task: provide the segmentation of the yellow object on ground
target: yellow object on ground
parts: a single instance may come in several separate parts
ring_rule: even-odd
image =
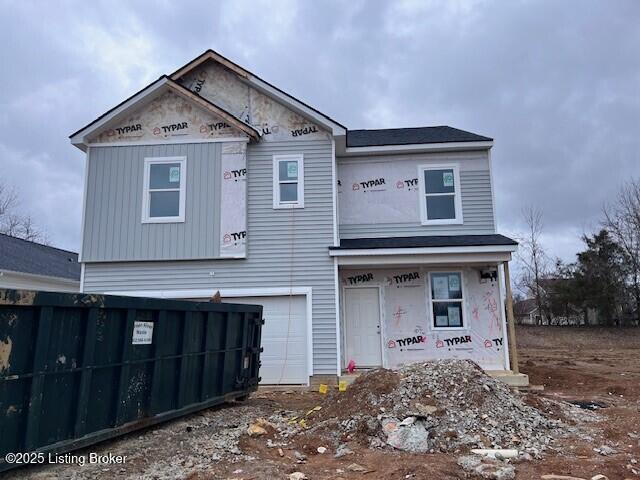
[[[319,387],[319,393],[324,394],[326,394],[328,390],[328,386],[325,384],[320,384]]]
[[[343,392],[347,390],[347,382],[343,380],[344,381],[339,381],[339,391]]]

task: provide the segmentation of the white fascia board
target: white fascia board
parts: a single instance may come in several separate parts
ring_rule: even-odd
[[[402,255],[435,254],[454,254],[477,253],[509,253],[517,251],[517,245],[487,245],[485,246],[463,246],[441,247],[425,247],[403,248],[384,248],[362,249],[329,250],[330,256],[379,256]]]
[[[132,106],[148,97],[167,85],[169,81],[167,77],[162,77],[116,108],[98,120],[88,125],[70,138],[71,143],[85,152],[87,147],[86,137],[91,133],[103,127],[114,119],[128,110]]]
[[[334,137],[346,136],[346,128],[335,122],[287,94],[279,90],[266,82],[255,76],[250,74],[246,81],[252,86],[263,93],[277,100],[301,115],[311,119],[319,125],[330,131]]]
[[[261,288],[222,289],[215,288],[201,289],[175,290],[130,290],[108,291],[101,292],[107,295],[114,295],[140,297],[146,297],[172,299],[197,298],[210,298],[218,292],[222,298],[264,296],[303,295],[309,295],[312,291],[312,287],[281,287]]]
[[[379,155],[394,153],[408,153],[435,152],[458,151],[487,150],[493,146],[493,141],[479,141],[477,142],[452,142],[425,144],[391,145],[358,147],[346,147],[344,152],[339,152],[338,156]]]
[[[373,256],[333,257],[338,260],[338,265],[342,267],[348,266],[359,267],[396,266],[404,265],[409,266],[424,265],[441,266],[454,265],[475,266],[492,265],[511,260],[511,253],[507,252],[503,253],[478,253],[456,254],[420,254],[384,256]]]

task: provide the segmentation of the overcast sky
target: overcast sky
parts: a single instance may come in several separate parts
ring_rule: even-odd
[[[493,157],[499,232],[511,234],[521,230],[521,209],[534,204],[544,212],[546,246],[552,254],[571,260],[582,233],[597,229],[602,204],[613,196],[626,177],[640,177],[640,0],[565,1],[339,1],[119,2],[37,2],[0,0],[0,180],[18,189],[22,210],[33,215],[56,247],[79,249],[84,155],[70,144],[67,136],[161,75],[170,73],[210,47],[353,129],[449,125],[495,138]]]

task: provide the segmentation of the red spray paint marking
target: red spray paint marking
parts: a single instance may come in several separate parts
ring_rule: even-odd
[[[396,326],[398,326],[402,320],[404,315],[406,312],[402,307],[398,306],[397,310],[393,313],[393,316]]]

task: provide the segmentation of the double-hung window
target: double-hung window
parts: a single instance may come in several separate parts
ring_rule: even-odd
[[[459,171],[457,165],[419,166],[420,204],[422,225],[460,224],[463,222],[461,205]]]
[[[431,311],[433,322],[433,328],[437,329],[464,328],[464,306],[462,276],[462,272],[434,272],[430,274]]]
[[[144,179],[142,209],[142,223],[176,223],[185,221],[185,215],[186,157],[156,157],[144,159]]]
[[[304,208],[304,177],[303,154],[297,154],[295,155],[274,155],[273,160],[273,209],[299,208]]]

